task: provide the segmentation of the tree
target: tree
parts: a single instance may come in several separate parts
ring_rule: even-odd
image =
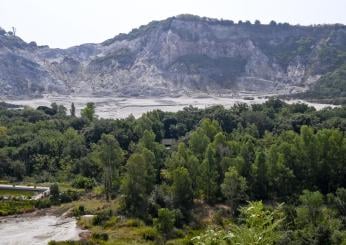
[[[239,171],[239,173],[243,176],[247,178],[250,176],[251,166],[253,163],[255,159],[255,146],[252,140],[252,138],[249,138],[242,146],[240,152],[240,154],[244,161],[243,164],[242,168]]]
[[[148,198],[153,188],[153,183],[148,183],[148,180],[150,180],[150,174],[148,171],[147,164],[142,154],[138,153],[135,153],[130,156],[125,167],[126,167],[126,171],[121,183],[121,192],[123,196],[124,206],[128,213],[135,216],[141,217],[145,216],[147,210]]]
[[[239,226],[233,226],[232,232],[229,235],[232,244],[245,244],[268,245],[273,245],[282,237],[282,233],[280,231],[280,226],[284,219],[281,209],[282,205],[279,206],[272,211],[266,210],[262,202],[250,202],[248,206],[242,207],[240,210],[241,216],[245,221],[245,223]]]
[[[251,170],[252,174],[253,183],[252,188],[253,195],[257,198],[261,199],[265,199],[267,198],[268,186],[268,173],[266,163],[266,157],[263,151],[260,151],[256,153],[256,158]]]
[[[58,107],[57,103],[53,102],[52,104],[51,102],[51,107],[53,111],[53,112],[55,115],[58,111]]]
[[[63,137],[63,141],[64,147],[63,152],[63,156],[68,158],[77,159],[83,156],[84,156],[87,151],[87,150],[84,137],[75,130],[73,128],[69,128],[64,132]]]
[[[59,105],[57,111],[57,115],[60,116],[66,116],[66,112],[67,110],[63,105]]]
[[[225,177],[223,182],[221,185],[221,191],[224,196],[230,203],[232,207],[233,212],[237,209],[239,204],[244,201],[247,200],[247,195],[246,193],[247,189],[247,185],[246,180],[244,177],[240,176],[236,169],[234,167],[230,167],[228,171],[225,173]]]
[[[268,194],[273,195],[271,198],[279,197],[283,198],[291,195],[295,187],[291,184],[295,182],[295,177],[293,172],[287,165],[286,167],[285,161],[284,154],[281,153],[276,145],[272,145],[269,149],[267,155],[266,164],[267,162],[268,180],[269,184],[268,185],[269,189]]]
[[[60,193],[59,187],[57,183],[55,183],[51,185],[50,188],[50,193],[51,199],[55,202],[59,201]]]
[[[299,199],[301,203],[301,205],[297,210],[298,217],[302,219],[299,221],[304,223],[307,222],[314,224],[315,226],[316,224],[321,221],[319,220],[321,216],[323,201],[323,196],[319,191],[313,192],[307,191],[309,190],[304,190],[302,195],[300,195]]]
[[[296,217],[294,221],[295,225],[295,229],[293,233],[292,244],[345,244],[346,240],[346,236],[342,222],[334,211],[326,207],[324,203],[324,196],[318,191],[313,192],[304,190],[302,195],[299,198],[301,204],[296,208]],[[305,243],[301,243],[302,240]]]
[[[103,134],[96,148],[97,156],[99,160],[103,167],[104,177],[104,184],[106,197],[108,201],[112,192],[113,186],[113,179],[119,176],[118,170],[124,158],[124,154],[117,141],[113,135],[108,134]]]
[[[273,19],[272,21],[270,21],[269,25],[274,26],[278,25],[277,24]]]
[[[210,141],[210,139],[204,134],[202,130],[197,130],[191,134],[189,141],[189,144],[190,148],[195,155],[199,158],[201,159],[203,156],[208,145]]]
[[[91,102],[88,102],[85,107],[86,108],[82,109],[81,114],[82,118],[84,118],[91,122],[91,120],[92,122],[95,116],[95,104]]]
[[[76,115],[76,111],[74,103],[72,101],[71,106],[70,113],[72,117],[75,117]]]
[[[11,162],[10,166],[11,174],[11,175],[15,177],[19,180],[21,180],[25,177],[26,171],[25,166],[23,162],[16,160],[18,161]]]
[[[158,211],[158,217],[153,220],[155,226],[157,230],[165,235],[165,239],[166,241],[167,237],[172,231],[174,227],[175,221],[175,212],[166,208],[160,208]]]
[[[284,217],[281,210],[283,205],[278,206],[272,211],[266,210],[262,202],[250,202],[248,205],[240,209],[242,220],[242,224],[238,225],[231,225],[229,231],[223,230],[218,230],[210,229],[205,233],[193,238],[193,244],[202,245],[235,245],[242,244],[246,245],[250,244],[263,245],[273,245],[281,239],[282,233],[279,226],[283,223]]]
[[[205,158],[202,163],[200,167],[200,173],[199,188],[202,192],[207,202],[212,202],[216,196],[216,195],[218,191],[219,190],[217,181],[219,176],[218,175],[217,167],[215,159],[215,152],[211,144],[207,147],[207,149],[205,153]]]
[[[188,209],[192,206],[193,200],[193,195],[192,182],[187,169],[183,167],[178,167],[173,171],[172,176],[172,184],[171,188],[173,199],[173,201],[176,207],[182,210],[184,210]]]
[[[12,30],[13,36],[16,36],[16,28],[14,27],[12,27]]]
[[[208,138],[212,141],[217,133],[221,131],[220,125],[219,125],[218,121],[214,120],[211,120],[207,118],[208,119],[203,119],[201,123],[200,128]]]
[[[7,134],[7,128],[2,126],[0,126],[0,139],[4,138]]]
[[[146,130],[145,130],[142,137],[139,141],[137,147],[137,152],[143,152],[143,149],[146,149],[146,151],[150,151],[152,157],[150,159],[151,161],[148,167],[154,170],[152,171],[156,173],[155,176],[158,180],[159,178],[159,173],[164,161],[165,157],[165,149],[163,145],[155,141],[155,135],[152,131]]]

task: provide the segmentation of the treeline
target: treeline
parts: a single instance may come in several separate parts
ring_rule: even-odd
[[[230,216],[246,215],[244,209],[237,209],[249,201],[262,200],[273,207],[279,202],[286,202],[283,213],[284,220],[277,229],[285,232],[285,236],[277,236],[275,242],[286,239],[282,244],[338,244],[345,239],[345,208],[346,140],[345,136],[346,122],[346,107],[330,108],[318,111],[304,104],[288,105],[278,99],[272,99],[261,105],[238,104],[229,109],[217,106],[202,110],[190,106],[176,113],[163,112],[159,110],[147,113],[138,119],[131,116],[125,119],[96,119],[94,103],[90,103],[81,111],[81,117],[76,117],[73,104],[68,115],[64,106],[41,107],[36,110],[31,109],[17,110],[0,109],[0,177],[10,180],[23,180],[33,182],[71,182],[76,187],[89,189],[102,184],[106,199],[119,198],[122,211],[125,215],[139,217],[149,224],[154,224],[166,238],[170,237],[173,227],[179,227],[196,222],[193,212],[196,203],[225,204],[231,208]],[[177,143],[168,148],[159,142],[166,138],[177,139]],[[111,217],[107,215],[101,215],[100,224]],[[267,212],[256,203],[259,212]]]

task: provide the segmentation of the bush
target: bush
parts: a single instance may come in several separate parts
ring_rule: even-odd
[[[78,200],[79,196],[79,193],[75,191],[71,190],[67,190],[67,191],[60,194],[60,199],[61,203],[65,203],[70,202],[77,200]]]
[[[110,227],[114,227],[119,223],[120,219],[121,218],[117,216],[113,216],[105,223],[104,227],[106,228]]]
[[[157,230],[151,227],[142,227],[140,231],[140,235],[142,236],[144,240],[150,241],[154,241],[159,239],[159,235],[157,231]]]
[[[35,203],[35,208],[36,208],[40,209],[47,208],[51,207],[52,203],[50,199],[39,199],[41,200],[37,200]]]
[[[140,227],[144,225],[143,221],[139,219],[127,219],[129,220],[125,220],[127,221],[121,225],[118,226],[127,227]]]
[[[93,217],[92,224],[95,225],[101,225],[105,224],[105,222],[109,220],[112,215],[112,210],[106,210],[102,212]]]
[[[79,176],[73,181],[72,186],[76,188],[91,190],[95,185],[95,181],[93,179],[82,176]]]
[[[55,183],[51,185],[50,188],[50,195],[52,200],[54,201],[58,201],[59,199],[59,197],[60,193],[58,184]]]
[[[79,207],[74,208],[72,212],[73,214],[73,216],[77,217],[85,214],[85,207],[82,205],[77,206]]]
[[[3,216],[16,214],[29,212],[34,210],[34,204],[32,201],[24,200],[4,200],[0,202],[0,216]]]
[[[154,219],[154,224],[158,231],[163,232],[161,233],[167,234],[171,232],[173,230],[175,222],[175,216],[176,218],[175,212],[174,210],[170,210],[166,208],[162,208],[158,210],[158,218]]]
[[[109,237],[107,233],[95,233],[93,234],[92,235],[93,239],[106,241],[110,238]]]

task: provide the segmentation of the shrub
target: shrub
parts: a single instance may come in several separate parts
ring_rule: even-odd
[[[158,218],[154,219],[154,224],[158,231],[163,232],[161,233],[167,234],[172,231],[173,227],[174,229],[175,219],[175,212],[166,208],[162,208],[158,210]]]
[[[74,208],[72,212],[74,217],[75,216],[77,217],[85,214],[85,207],[82,205],[77,206],[79,207]]]
[[[50,191],[51,199],[54,201],[58,201],[59,199],[60,192],[58,184],[55,183],[50,186]]]
[[[72,185],[73,187],[83,189],[88,189],[88,190],[92,189],[95,185],[95,181],[93,179],[82,176],[78,176],[73,182]]]
[[[110,238],[109,237],[107,233],[95,233],[93,234],[92,235],[93,239],[106,241]]]
[[[120,219],[120,217],[116,216],[111,217],[107,222],[106,222],[104,226],[106,227],[104,228],[110,227],[114,227],[119,223]]]
[[[156,229],[155,229],[151,227],[144,227],[142,228],[141,228],[140,232],[139,232],[141,236],[142,236],[144,240],[150,241],[154,241],[158,239],[159,239],[159,235]]]
[[[67,191],[60,194],[60,199],[61,203],[65,203],[70,202],[77,200],[78,200],[79,196],[79,193],[75,191],[69,189],[68,191],[67,189]]]
[[[35,208],[36,208],[40,209],[47,208],[51,207],[52,203],[50,199],[39,199],[41,200],[37,200],[35,203]]]
[[[93,217],[92,224],[95,225],[101,225],[105,224],[105,222],[109,220],[112,215],[112,210],[106,210],[104,211],[99,213],[95,216]]]
[[[139,219],[127,219],[125,223],[120,226],[127,227],[140,227],[144,225],[143,221],[142,221]]]

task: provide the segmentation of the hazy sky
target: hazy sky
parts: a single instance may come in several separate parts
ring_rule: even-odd
[[[242,20],[248,20],[253,21],[258,19],[263,23],[268,23],[271,19],[280,22],[288,22],[292,24],[301,24],[305,25],[323,23],[346,23],[346,0],[121,0],[4,0],[0,0],[0,26],[8,31],[14,25],[17,29],[17,35],[21,37],[26,41],[35,41],[40,45],[47,44],[53,47],[63,48],[88,42],[100,42],[112,37],[119,33],[125,33],[141,25],[146,24],[152,20],[159,20],[183,13],[187,13],[216,18],[230,19],[235,21]]]

